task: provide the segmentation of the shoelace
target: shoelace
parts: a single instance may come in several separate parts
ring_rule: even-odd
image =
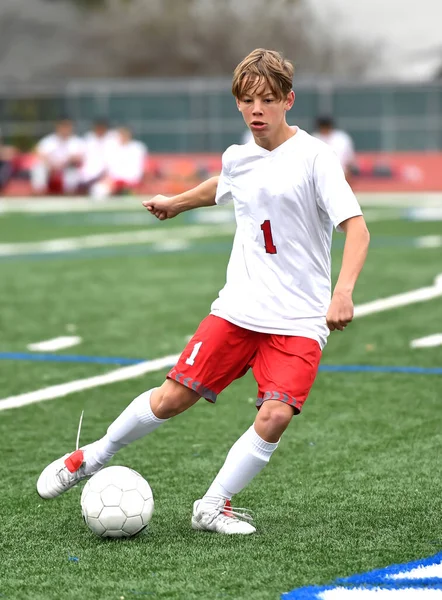
[[[225,506],[225,501],[220,501],[213,509],[209,514],[211,518],[210,520],[212,521],[216,518],[221,518],[224,522],[232,519],[237,520],[243,520],[252,523],[254,520],[253,514],[247,508],[239,507]]]
[[[66,466],[64,466],[56,472],[56,476],[61,485],[64,487],[68,486],[71,483],[72,479],[76,479],[80,474],[81,467],[74,473],[69,472]],[[76,452],[79,448],[79,444],[82,425],[84,410],[81,413],[77,432],[76,443]]]
[[[81,472],[81,466],[77,471],[73,473],[69,472],[66,466],[64,466],[55,474],[60,484],[64,487],[66,487],[70,485],[72,481],[78,479],[81,475],[80,470]]]
[[[247,521],[251,523],[255,520],[254,519],[253,514],[247,508],[241,507],[233,507],[229,506],[225,511],[223,507],[223,513],[226,517],[230,518],[230,517]]]
[[[76,450],[80,449],[79,448],[79,444],[81,431],[83,418],[84,412],[84,410],[82,410],[80,417],[77,433],[76,444]]]

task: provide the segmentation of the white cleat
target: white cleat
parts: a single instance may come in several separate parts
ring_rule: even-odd
[[[79,449],[60,458],[54,461],[43,470],[37,482],[37,491],[40,496],[45,499],[55,498],[73,487],[80,481],[92,475],[92,472],[88,472],[84,458],[83,450]]]
[[[206,506],[201,506],[201,500],[196,500],[193,505],[192,528],[196,530],[208,531],[230,535],[235,534],[244,535],[248,535],[256,532],[256,528],[248,521],[252,518],[244,512],[237,512],[244,510],[232,508],[229,501],[220,500],[219,503],[208,509]],[[241,517],[248,520],[241,520]]]

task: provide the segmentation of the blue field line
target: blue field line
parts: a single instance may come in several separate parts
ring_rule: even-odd
[[[13,360],[47,362],[76,363],[107,364],[126,365],[132,365],[147,361],[147,358],[133,358],[77,355],[69,355],[42,353],[10,352],[0,352],[0,360]],[[319,370],[325,372],[367,372],[390,373],[420,374],[425,375],[442,375],[442,367],[429,368],[410,366],[387,366],[365,365],[326,365],[320,365]]]
[[[366,365],[321,365],[319,368],[320,371],[337,372],[367,372],[390,373],[424,374],[430,375],[442,375],[442,367],[429,368],[410,366],[388,366]]]

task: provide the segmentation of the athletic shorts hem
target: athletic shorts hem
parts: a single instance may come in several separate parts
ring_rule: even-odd
[[[301,412],[303,402],[299,402],[296,398],[285,393],[281,393],[274,391],[269,391],[264,393],[264,397],[258,397],[256,403],[257,408],[261,407],[264,402],[270,400],[277,400],[285,403],[291,406],[294,410],[296,415]]]
[[[190,377],[186,377],[183,373],[178,373],[174,367],[167,375],[167,378],[174,380],[188,388],[194,391],[211,403],[215,403],[217,398],[217,394],[202,384],[201,382],[197,381]]]

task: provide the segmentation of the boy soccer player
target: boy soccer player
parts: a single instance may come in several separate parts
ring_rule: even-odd
[[[242,490],[268,463],[292,417],[300,412],[314,381],[329,330],[343,330],[353,318],[352,291],[366,256],[369,236],[358,202],[346,181],[337,157],[326,145],[298,128],[289,128],[285,113],[292,108],[295,96],[292,90],[293,66],[277,52],[257,49],[244,59],[235,70],[232,89],[237,105],[254,137],[254,143],[229,147],[223,156],[221,177],[209,180],[192,190],[171,198],[159,196],[142,203],[157,218],[166,219],[193,208],[234,202],[237,226],[225,285],[212,305],[211,312],[202,322],[163,384],[138,396],[109,427],[103,438],[56,460],[43,471],[37,483],[37,491],[44,499],[57,496],[105,465],[119,449],[153,431],[170,418],[189,408],[202,397],[213,403],[221,391],[251,368],[258,384],[257,415],[254,423],[231,448],[224,464],[203,498],[194,502],[192,528],[228,534],[251,534],[256,528],[230,506],[231,497]],[[331,298],[330,251],[333,226],[345,232],[346,239],[341,270]]]
[[[353,140],[347,132],[336,128],[333,118],[328,116],[319,116],[316,121],[317,130],[312,135],[330,146],[335,152],[339,159],[345,175],[348,182],[351,183],[351,169],[355,162],[355,156]]]

